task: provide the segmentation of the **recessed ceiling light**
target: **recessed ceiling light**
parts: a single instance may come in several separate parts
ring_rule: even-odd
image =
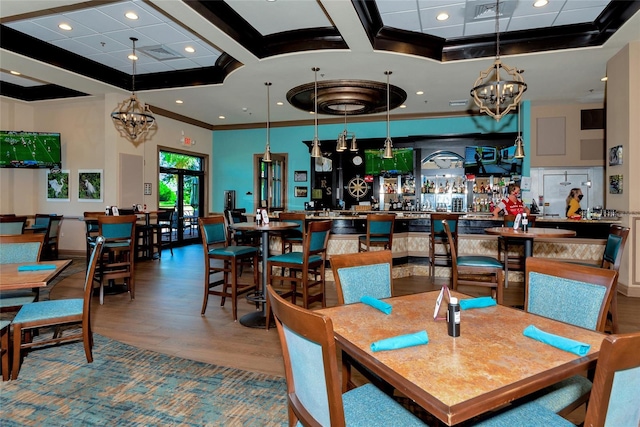
[[[139,18],[137,14],[134,12],[130,12],[132,11],[125,13],[125,17],[131,20],[137,20]]]
[[[218,116],[219,119],[225,119],[227,118],[223,115]]]
[[[276,104],[279,106],[281,106],[285,104],[281,101],[278,101]]]
[[[417,95],[423,95],[424,93],[424,91],[420,90],[421,91],[417,91],[416,94]]]
[[[533,5],[533,6],[537,8],[546,6],[548,4],[548,0],[536,0]]]
[[[138,59],[137,55],[131,54],[129,54],[127,58],[133,61],[139,60]]]
[[[62,23],[58,25],[59,28],[63,30],[68,31],[72,30],[72,28],[69,24],[65,23]]]
[[[175,102],[178,104],[183,104],[183,101],[179,99],[178,98]]]
[[[16,71],[10,71],[10,73],[17,76],[21,75],[21,73]]]
[[[606,76],[604,77],[603,78],[602,76],[601,81],[604,82],[608,81],[608,77]]]
[[[194,53],[195,51],[195,49],[191,46],[186,46],[184,50],[189,53]]]
[[[436,18],[439,21],[444,21],[448,19],[449,17],[449,15],[445,12],[441,12],[443,13],[438,14]]]
[[[405,104],[401,104],[403,105],[400,105],[399,109],[400,108],[402,109],[407,108]]]

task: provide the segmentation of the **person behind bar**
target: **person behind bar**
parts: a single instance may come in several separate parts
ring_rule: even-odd
[[[493,211],[493,217],[498,218],[500,211],[504,211],[506,215],[516,215],[520,213],[525,213],[530,214],[530,210],[523,203],[519,198],[521,190],[519,185],[511,183],[508,187],[508,197],[502,200],[496,207]]]
[[[583,194],[580,188],[572,188],[566,200],[566,217],[570,219],[581,219],[582,215],[582,210],[579,202],[583,199]]]

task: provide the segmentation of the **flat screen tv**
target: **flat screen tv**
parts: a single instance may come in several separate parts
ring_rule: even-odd
[[[0,167],[7,168],[61,168],[61,142],[60,133],[44,132],[0,131]]]
[[[509,176],[522,174],[522,159],[516,159],[514,156],[516,147],[512,145],[500,147],[488,146],[468,146],[465,148],[464,165],[465,173],[480,176]]]
[[[364,149],[365,159],[365,175],[384,175],[386,174],[395,175],[413,174],[414,170],[414,153],[413,148],[395,148],[393,151],[393,158],[389,159],[383,158],[383,149]]]

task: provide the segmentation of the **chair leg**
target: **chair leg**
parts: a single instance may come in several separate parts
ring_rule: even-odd
[[[232,277],[231,292],[232,305],[233,319],[235,323],[237,320],[237,281],[238,277],[237,270],[237,261],[234,256],[231,261],[231,273]]]
[[[21,362],[21,355],[22,333],[22,329],[20,324],[13,324],[13,365],[11,371],[11,379],[16,380],[18,376],[20,368]]]
[[[207,307],[208,301],[209,291],[209,287],[210,273],[209,266],[207,266],[207,269],[204,280],[205,281],[204,286],[204,292],[203,303],[201,312],[201,316],[204,316]],[[208,260],[209,264],[212,261]]]
[[[617,301],[617,289],[614,289],[611,301],[609,312],[611,315],[611,323],[612,321],[611,329],[613,334],[617,334],[619,332],[618,328],[618,324]]]
[[[92,352],[92,343],[93,345],[92,332],[89,326],[82,325],[83,335],[83,342],[86,358],[88,363],[92,363],[93,359]]]
[[[1,357],[2,379],[4,381],[9,381],[9,359],[10,355],[9,338],[9,332],[10,328],[7,326],[0,338],[0,346],[2,353]]]

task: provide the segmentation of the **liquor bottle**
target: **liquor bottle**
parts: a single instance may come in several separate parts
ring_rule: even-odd
[[[447,314],[448,335],[454,337],[460,336],[460,306],[456,297],[451,297],[448,307]]]

